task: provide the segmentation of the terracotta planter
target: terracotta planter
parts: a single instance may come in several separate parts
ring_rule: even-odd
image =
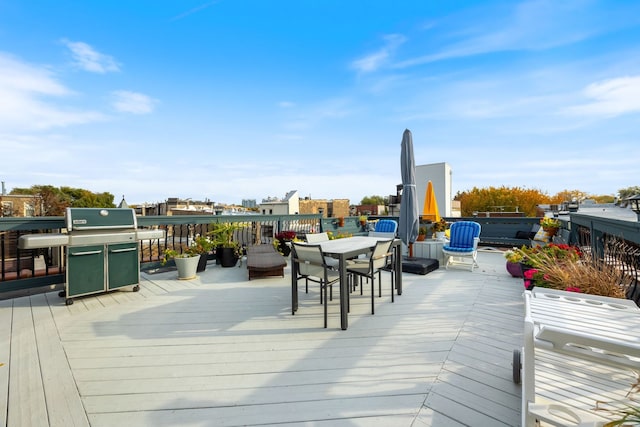
[[[426,237],[427,236],[423,234],[419,234],[417,237],[417,241],[424,241]]]

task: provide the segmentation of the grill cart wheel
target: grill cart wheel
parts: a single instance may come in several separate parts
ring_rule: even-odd
[[[138,292],[140,290],[140,286],[139,285],[135,285],[133,288],[133,292]]]
[[[521,351],[517,349],[513,351],[513,359],[512,363],[513,371],[513,382],[517,384],[521,384],[521,370],[522,366],[521,361]]]
[[[74,302],[75,301],[71,298],[69,298],[65,300],[65,304],[68,306],[73,304]]]

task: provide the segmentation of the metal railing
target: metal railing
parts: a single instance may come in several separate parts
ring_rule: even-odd
[[[627,293],[628,298],[640,303],[640,287],[639,283],[640,273],[640,222],[626,221],[592,216],[576,213],[571,215],[571,220],[570,224],[572,240],[584,251],[588,252],[600,259],[604,259],[609,264],[614,265],[620,269],[626,277],[631,278],[632,284]]]
[[[164,239],[143,240],[139,242],[141,270],[153,268],[160,264],[165,249],[174,249],[181,253],[196,235],[205,235],[210,231],[213,223],[233,223],[239,226],[232,239],[243,247],[258,244],[270,244],[278,232],[290,229],[301,234],[323,229],[320,215],[179,215],[176,216],[145,216],[137,218],[138,228],[156,228],[166,230]],[[32,218],[0,218],[0,293],[57,284],[65,282],[66,264],[66,247],[55,247],[30,250],[19,250],[17,241],[21,235],[43,233],[62,233],[65,227],[64,217],[34,217]]]
[[[344,227],[338,227],[335,218],[322,218],[318,215],[181,215],[177,216],[142,216],[137,218],[139,228],[159,228],[167,231],[164,239],[140,241],[140,262],[143,270],[158,266],[165,248],[179,250],[198,234],[203,235],[210,231],[212,223],[235,223],[241,226],[234,234],[234,240],[244,247],[256,244],[270,244],[277,233],[286,230],[292,230],[301,234],[318,231],[346,232],[352,234],[365,233],[365,228],[359,226],[359,217],[346,217]],[[65,229],[64,217],[35,217],[31,218],[0,218],[0,292],[26,289],[65,282],[65,247],[57,247],[34,250],[21,250],[16,246],[20,235],[38,233],[60,233]],[[600,256],[604,256],[606,245],[614,241],[618,245],[613,262],[619,262],[623,269],[637,281],[640,270],[640,223],[604,218],[572,213],[569,221],[563,224],[570,232],[570,242],[588,248]],[[538,218],[490,218],[467,217],[463,218],[445,218],[449,221],[466,220],[482,222],[482,235],[511,238],[515,230],[529,230]],[[369,217],[374,220],[383,217]]]

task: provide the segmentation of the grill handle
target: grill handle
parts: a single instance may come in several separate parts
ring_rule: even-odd
[[[79,256],[90,255],[99,254],[103,252],[100,250],[96,250],[94,251],[76,252],[70,254],[73,256]]]
[[[108,251],[111,253],[120,253],[125,252],[136,251],[137,249],[137,247],[130,247],[132,248],[115,249]]]

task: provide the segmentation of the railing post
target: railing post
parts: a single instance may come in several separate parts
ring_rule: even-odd
[[[591,246],[592,254],[599,259],[604,259],[604,246],[603,237],[604,233],[600,230],[596,230],[594,225],[594,221],[589,221],[589,225],[591,237]]]

